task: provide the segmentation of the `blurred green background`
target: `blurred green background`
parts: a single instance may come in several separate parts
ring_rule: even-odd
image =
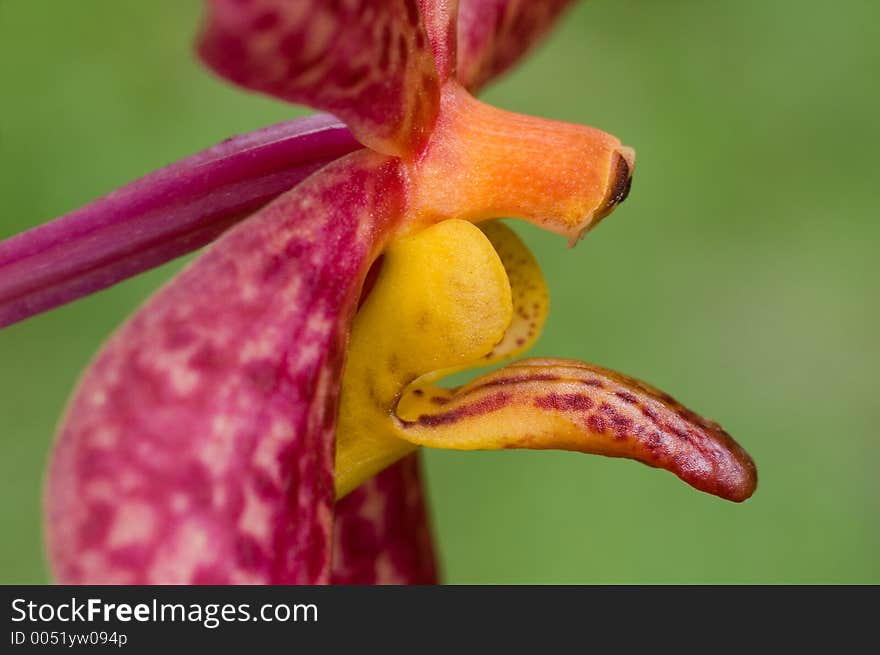
[[[427,469],[435,523],[448,583],[880,583],[880,492],[877,391],[880,260],[880,183],[876,153],[880,140],[880,41],[869,34],[880,22],[880,4],[872,0],[828,2],[797,0],[595,0],[578,5],[546,46],[484,96],[494,104],[522,112],[596,125],[638,149],[638,167],[630,200],[571,251],[560,238],[517,224],[546,270],[554,307],[535,354],[580,358],[642,377],[720,422],[752,453],[760,469],[760,487],[752,500],[737,506],[694,491],[670,475],[631,462],[563,453],[427,453]],[[0,238],[48,220],[164,164],[239,133],[306,112],[241,92],[208,75],[191,57],[190,43],[198,22],[199,3],[174,0],[0,0]],[[41,547],[41,479],[54,424],[80,371],[109,332],[179,266],[179,262],[82,301],[0,332],[0,583],[36,583],[48,580]]]

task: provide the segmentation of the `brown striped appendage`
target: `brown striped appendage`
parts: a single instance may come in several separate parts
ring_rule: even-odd
[[[757,471],[751,458],[719,425],[696,415],[668,395],[636,379],[581,362],[558,359],[526,359],[489,374],[444,396],[444,402],[427,411],[428,404],[409,402],[410,414],[398,418],[402,436],[412,443],[430,447],[460,449],[559,449],[634,459],[654,467],[666,469],[699,490],[737,502],[747,499],[757,487]]]

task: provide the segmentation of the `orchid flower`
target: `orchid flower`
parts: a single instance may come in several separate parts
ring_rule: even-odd
[[[561,449],[634,459],[667,470],[699,490],[738,502],[756,489],[756,468],[747,454],[721,427],[698,416],[644,382],[592,365],[564,359],[523,359],[453,389],[438,384],[449,373],[493,364],[522,354],[536,341],[548,311],[548,294],[539,267],[521,240],[497,218],[520,218],[576,241],[627,197],[634,165],[634,151],[600,130],[500,111],[472,95],[508,68],[550,28],[569,0],[210,0],[197,51],[208,66],[237,85],[333,113],[295,121],[232,139],[126,187],[67,216],[0,244],[0,324],[8,324],[96,290],[213,241],[206,251],[146,303],[105,344],[76,389],[58,430],[45,495],[48,555],[57,580],[67,583],[434,583],[438,578],[418,462],[418,449]]]

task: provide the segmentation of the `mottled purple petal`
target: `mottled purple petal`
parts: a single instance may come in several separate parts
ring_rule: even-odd
[[[207,20],[199,45],[200,56],[217,73],[246,88],[334,113],[347,123],[360,141],[370,148],[388,154],[403,155],[413,152],[426,138],[437,111],[439,88],[431,48],[423,25],[418,0],[359,0],[331,3],[320,0],[207,0]]]
[[[457,29],[459,0],[418,0],[424,26],[430,45],[439,81],[441,85],[448,79],[455,76],[457,52]]]
[[[48,475],[46,496],[48,556],[59,583],[327,583],[330,577],[334,493],[333,448],[339,386],[349,323],[367,270],[402,211],[403,185],[398,161],[361,150],[335,162],[228,233],[158,294],[111,338],[84,377],[61,424]]]
[[[0,328],[92,293],[205,245],[227,229],[329,162],[360,147],[347,129],[331,116],[318,115],[277,125],[227,140],[207,150],[148,175],[58,219],[0,242]]]
[[[337,503],[335,514],[334,549],[331,580],[332,584],[436,584],[439,579],[432,540],[430,520],[421,479],[419,453],[414,453],[383,471],[353,491]]]
[[[469,90],[476,91],[494,78],[502,74],[512,66],[539,41],[552,26],[563,11],[573,4],[573,0],[460,0],[458,28],[458,79]]]

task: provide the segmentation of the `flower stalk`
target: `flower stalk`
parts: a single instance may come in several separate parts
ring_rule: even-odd
[[[317,115],[280,124],[227,140],[207,150],[152,173],[58,219],[0,242],[0,328],[98,291],[206,245],[228,229],[329,162],[360,147],[345,126],[329,115]]]

